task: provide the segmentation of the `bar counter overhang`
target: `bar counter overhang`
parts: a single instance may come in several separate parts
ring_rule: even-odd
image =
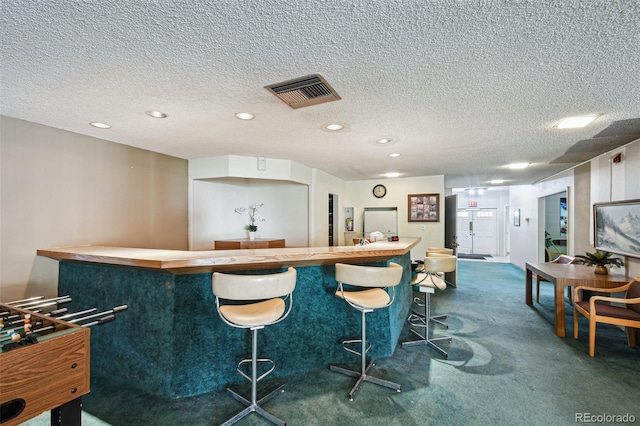
[[[277,272],[291,265],[297,269],[297,283],[293,295],[293,310],[287,319],[260,332],[259,356],[273,359],[277,366],[270,378],[286,376],[316,369],[328,368],[329,364],[358,362],[358,358],[342,349],[341,341],[359,336],[360,314],[335,296],[334,264],[338,262],[382,266],[394,261],[404,267],[402,282],[397,288],[396,302],[387,309],[377,310],[367,316],[368,338],[373,344],[370,354],[374,359],[390,356],[395,349],[412,302],[410,252],[421,238],[401,238],[396,242],[381,241],[362,246],[314,247],[249,250],[187,251],[97,246],[83,246],[38,250],[38,255],[60,260],[58,293],[71,295],[76,306],[96,306],[100,310],[127,303],[129,310],[108,326],[91,330],[91,376],[122,381],[145,392],[169,398],[178,398],[219,390],[230,384],[246,382],[236,371],[236,364],[250,353],[250,342],[245,332],[225,325],[218,316],[211,287],[211,273],[215,271],[247,274]]]

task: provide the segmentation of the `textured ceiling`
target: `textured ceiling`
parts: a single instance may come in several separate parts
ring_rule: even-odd
[[[484,186],[489,179],[507,179],[506,184],[531,183],[640,137],[640,3],[636,0],[504,0],[498,1],[410,0],[288,0],[211,0],[67,1],[0,0],[1,74],[1,114],[186,159],[229,154],[290,159],[348,180],[375,179],[390,171],[406,176],[445,174],[446,187]],[[315,73],[321,74],[343,99],[338,101],[294,110],[268,92],[264,86]],[[558,130],[551,127],[562,117],[590,113],[601,114],[593,124],[581,130]],[[508,171],[503,165],[524,160],[533,164],[525,171]],[[254,121],[239,121],[233,115],[243,110],[256,114]],[[334,121],[346,125],[345,130],[331,133],[322,127]],[[143,112],[154,109],[168,113],[167,119],[153,119]],[[87,125],[92,121],[108,122],[113,128],[103,131]],[[383,136],[394,139],[391,146],[378,147],[372,143]],[[387,157],[392,151],[402,154],[397,158]]]

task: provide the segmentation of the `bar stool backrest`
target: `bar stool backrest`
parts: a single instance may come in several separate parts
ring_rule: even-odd
[[[403,268],[398,264],[392,262],[386,267],[363,266],[346,264],[340,263],[336,263],[335,277],[337,281],[346,284],[363,287],[392,287],[398,285],[402,279]]]
[[[237,275],[214,272],[212,283],[212,288],[214,295],[222,299],[235,300],[254,300],[267,299],[285,296],[292,293],[296,284],[296,270],[290,266],[286,272],[272,274],[258,275]]]
[[[441,256],[433,257],[427,256],[424,260],[424,268],[425,272],[451,272],[455,270],[457,265],[457,256]]]
[[[453,255],[453,249],[449,248],[429,247],[427,250],[427,256],[432,253],[438,253],[448,255]]]

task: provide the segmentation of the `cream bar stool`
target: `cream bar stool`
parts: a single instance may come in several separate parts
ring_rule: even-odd
[[[453,249],[447,248],[434,248],[432,247],[427,249],[426,256],[429,257],[448,257],[453,256]],[[445,313],[440,315],[435,315],[430,318],[432,322],[435,322],[444,327],[448,329],[448,325],[440,320],[446,319],[447,315]],[[439,277],[444,277],[446,272],[451,272],[455,271],[455,267],[453,271],[439,271],[434,273]],[[447,284],[452,287],[458,287],[445,279],[442,280]],[[457,268],[457,261],[456,266]]]
[[[454,254],[453,249],[449,248],[428,247],[426,254],[427,257],[441,257],[454,256]],[[455,287],[456,287],[456,285],[450,282],[445,279],[445,283],[450,286]]]
[[[386,308],[392,304],[395,298],[395,286],[401,282],[403,268],[395,263],[390,263],[388,267],[360,266],[336,263],[335,268],[335,277],[338,283],[338,287],[335,293],[338,297],[344,300],[352,307],[360,311],[362,315],[361,324],[361,339],[343,341],[343,348],[347,351],[359,355],[361,359],[361,367],[359,372],[332,365],[329,369],[352,377],[358,377],[357,381],[349,393],[349,400],[352,401],[355,393],[363,382],[367,381],[396,390],[400,392],[402,388],[399,384],[372,376],[367,373],[375,364],[372,358],[367,366],[366,354],[372,346],[366,339],[366,314],[372,312],[376,309]],[[362,288],[357,290],[345,289],[345,285]],[[351,348],[355,343],[360,345],[359,351]],[[391,296],[385,289],[391,287]]]
[[[274,370],[275,364],[271,359],[257,358],[257,331],[267,326],[281,321],[288,316],[292,307],[292,293],[296,284],[296,269],[289,267],[287,272],[263,275],[234,275],[214,272],[212,282],[213,293],[216,297],[216,308],[222,320],[227,324],[233,327],[250,329],[252,333],[252,351],[251,358],[240,361],[237,370],[241,375],[251,382],[251,399],[249,400],[228,388],[233,398],[246,405],[245,409],[223,424],[230,425],[238,421],[252,412],[259,414],[275,424],[283,425],[287,423],[263,409],[260,405],[285,390],[283,385],[257,401],[257,382],[264,378]],[[257,378],[257,362],[271,363],[270,369]],[[242,371],[241,366],[251,362],[251,376]]]
[[[427,250],[427,255],[428,257],[430,253],[433,254],[440,254],[449,255],[449,256],[453,255],[453,249],[449,248],[431,247],[430,246]]]
[[[447,336],[432,338],[430,334],[431,311],[430,296],[437,289],[442,290],[446,289],[447,285],[444,280],[437,275],[438,273],[454,271],[457,265],[457,256],[450,256],[446,257],[426,257],[424,260],[424,272],[418,273],[411,283],[416,287],[418,291],[425,294],[425,299],[423,303],[419,297],[413,300],[419,306],[424,306],[424,313],[411,313],[407,319],[413,328],[410,330],[421,339],[412,341],[402,342],[403,346],[427,345],[447,357],[449,354],[435,343],[441,341],[452,341],[451,337]],[[424,329],[424,335],[414,329]]]

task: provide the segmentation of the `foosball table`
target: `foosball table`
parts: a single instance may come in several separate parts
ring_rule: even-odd
[[[81,424],[81,397],[90,391],[90,326],[102,324],[115,319],[115,312],[126,310],[127,306],[123,305],[106,312],[94,313],[95,308],[65,315],[66,308],[45,312],[40,306],[52,305],[57,308],[59,304],[70,300],[59,298],[48,300],[36,298],[0,304],[0,411],[0,424],[8,426],[16,425],[51,410],[51,425],[77,426]]]

